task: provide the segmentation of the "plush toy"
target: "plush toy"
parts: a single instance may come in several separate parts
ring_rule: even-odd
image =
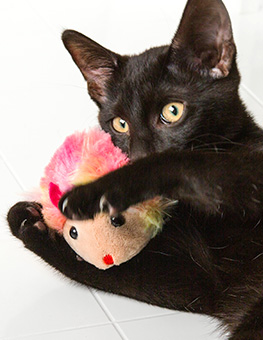
[[[159,198],[155,198],[130,208],[115,220],[111,218],[108,213],[102,212],[96,215],[93,219],[81,221],[67,220],[58,209],[58,203],[62,195],[77,185],[88,183],[107,173],[127,164],[129,160],[121,150],[113,145],[110,135],[98,129],[94,129],[88,132],[78,132],[68,137],[55,153],[45,170],[44,175],[40,182],[40,188],[38,200],[43,205],[43,216],[47,225],[61,234],[76,253],[78,258],[87,261],[100,269],[107,269],[114,265],[119,265],[135,256],[149,241],[153,237],[162,229],[164,212],[169,203]]]

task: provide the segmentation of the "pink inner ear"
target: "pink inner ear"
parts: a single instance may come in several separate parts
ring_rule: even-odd
[[[62,196],[62,194],[60,190],[58,185],[57,185],[52,182],[50,182],[49,185],[49,196],[51,201],[55,207],[59,207],[58,206],[59,201]]]

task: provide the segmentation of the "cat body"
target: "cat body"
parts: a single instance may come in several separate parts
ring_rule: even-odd
[[[163,232],[150,242],[140,254],[128,262],[104,272],[85,262],[78,262],[74,253],[60,236],[50,236],[43,223],[40,205],[30,202],[19,202],[9,211],[8,220],[13,234],[21,239],[27,248],[39,255],[47,262],[70,278],[89,286],[167,308],[211,315],[221,320],[232,340],[243,339],[263,339],[263,207],[263,130],[256,125],[240,99],[238,91],[240,78],[236,63],[236,51],[229,16],[221,0],[189,0],[177,31],[171,45],[153,48],[135,56],[120,56],[77,32],[68,30],[63,33],[63,42],[88,83],[89,94],[99,107],[99,122],[103,129],[111,134],[114,143],[127,153],[132,161],[129,165],[110,173],[93,183],[75,188],[61,199],[60,208],[67,217],[80,219],[91,218],[99,211],[101,197],[105,196],[110,212],[120,213],[130,206],[159,195],[178,201],[165,225]],[[40,221],[42,227],[37,229],[34,225]]]

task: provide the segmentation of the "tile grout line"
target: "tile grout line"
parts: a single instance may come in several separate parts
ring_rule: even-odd
[[[56,34],[57,36],[57,34],[53,26],[46,18],[46,17],[41,14],[34,6],[30,0],[26,0],[28,6],[37,17],[49,28],[52,33],[52,34]],[[62,33],[63,29],[63,27],[61,30]]]
[[[241,87],[257,102],[260,106],[263,106],[263,102],[247,87],[244,83],[241,83]]]
[[[28,339],[28,337],[39,336],[44,335],[49,335],[65,333],[72,332],[76,331],[89,329],[103,327],[108,326],[111,324],[109,323],[100,323],[96,324],[90,325],[76,327],[70,328],[61,329],[46,331],[37,332],[29,334],[15,336],[7,337],[9,338],[4,338],[0,337],[0,340],[19,340]]]
[[[125,319],[118,322],[118,323],[122,324],[123,323],[133,322],[152,319],[158,318],[162,318],[165,317],[163,318],[170,316],[175,315],[177,311],[171,312],[171,313],[156,315],[152,315],[141,317],[135,317],[131,319]]]
[[[90,289],[91,292],[93,296],[108,318],[115,329],[121,338],[123,340],[129,340],[126,335],[123,331],[118,323],[114,318],[110,312],[108,308],[104,303],[98,293],[92,289]]]
[[[13,177],[15,181],[22,190],[25,191],[25,188],[24,187],[18,178],[15,172],[10,164],[7,160],[2,151],[0,149],[0,157],[4,163],[8,170],[11,174]]]

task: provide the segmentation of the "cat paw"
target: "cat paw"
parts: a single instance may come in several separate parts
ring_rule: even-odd
[[[7,216],[7,220],[9,224],[12,234],[18,238],[23,240],[26,233],[32,228],[43,233],[47,231],[47,227],[43,219],[42,211],[42,207],[39,203],[33,202],[18,202],[10,209]]]
[[[59,203],[59,207],[62,213],[68,218],[73,220],[77,220],[92,219],[98,213],[103,212],[107,212],[111,216],[117,216],[119,212],[121,212],[119,205],[111,202],[116,202],[111,196],[111,192],[105,193],[98,184],[100,182],[95,182],[88,185],[84,186],[77,187],[62,197]],[[107,198],[110,196],[110,200]]]

